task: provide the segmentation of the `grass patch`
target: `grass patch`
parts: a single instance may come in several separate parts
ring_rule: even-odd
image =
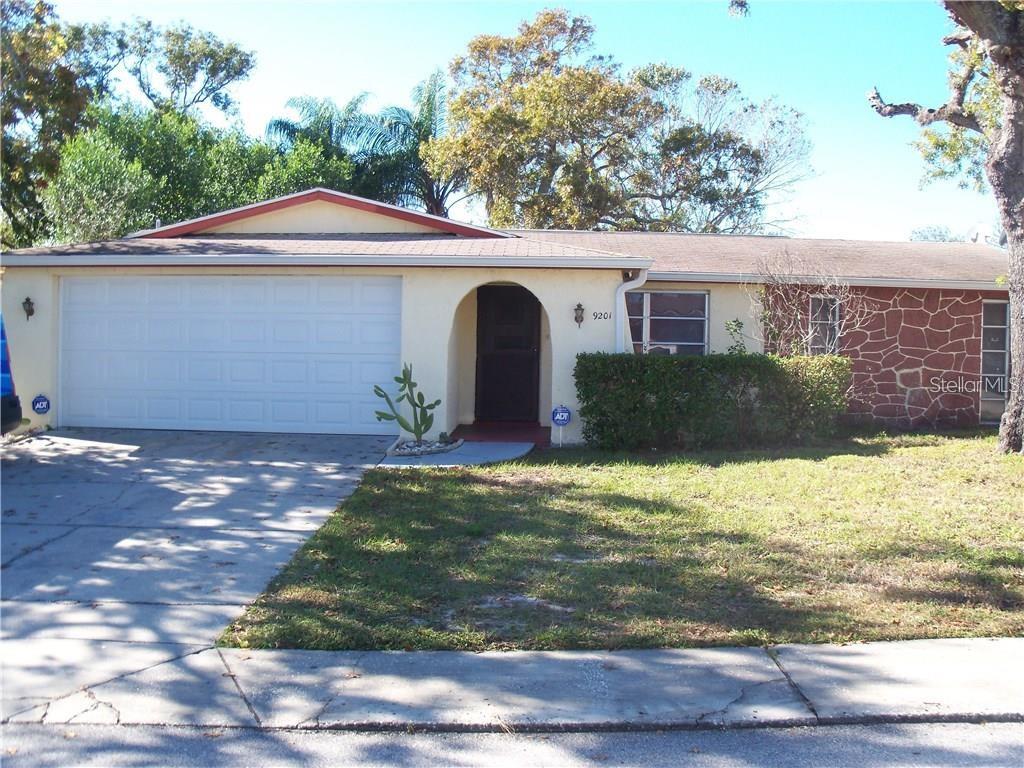
[[[273,581],[263,595],[221,637],[222,644],[257,648],[362,649],[551,649],[698,646],[1024,634],[1024,460],[997,455],[991,434],[863,436],[799,449],[639,456],[577,451],[546,451],[519,462],[475,469],[374,470]]]

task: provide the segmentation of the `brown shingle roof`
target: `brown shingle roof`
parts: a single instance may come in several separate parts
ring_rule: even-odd
[[[587,251],[585,246],[515,237],[501,238],[477,238],[427,234],[231,234],[227,235],[203,235],[174,238],[130,238],[71,245],[20,249],[10,253],[22,256],[67,256],[120,254],[127,255],[171,254],[180,255],[325,255],[422,256],[530,257],[547,258],[616,256],[608,253]]]
[[[710,235],[675,233],[597,232],[546,230],[517,230],[514,234],[548,243],[559,243],[653,259],[652,273],[755,275],[761,257],[786,251],[803,263],[820,266],[825,276],[836,276],[852,282],[862,278],[877,281],[933,280],[995,283],[1008,269],[1007,252],[992,246],[972,243],[899,242],[730,235]]]
[[[961,282],[996,287],[996,280],[1007,272],[1007,252],[990,246],[966,243],[892,242],[789,238],[785,237],[616,232],[521,230],[506,238],[482,238],[424,234],[319,234],[207,235],[157,239],[133,238],[75,245],[23,249],[4,254],[3,262],[10,264],[9,256],[18,256],[17,265],[37,261],[41,264],[84,263],[92,256],[135,257],[176,257],[175,263],[189,263],[187,256],[226,256],[241,264],[247,258],[278,257],[284,263],[302,263],[305,255],[314,263],[319,257],[345,257],[352,263],[363,256],[375,264],[392,256],[406,264],[434,259],[471,260],[475,263],[512,259],[520,261],[556,259],[564,266],[586,261],[584,266],[643,267],[639,259],[653,260],[652,277],[662,279],[749,279],[757,274],[759,260],[765,255],[787,251],[805,264],[816,265],[824,274],[855,282],[862,279],[877,284],[925,281]]]

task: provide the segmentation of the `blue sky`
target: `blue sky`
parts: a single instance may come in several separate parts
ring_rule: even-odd
[[[796,235],[904,240],[915,227],[942,223],[957,233],[996,220],[992,199],[944,181],[921,187],[923,164],[912,146],[918,130],[909,118],[884,120],[867,108],[865,93],[876,84],[885,98],[940,104],[945,97],[946,52],[940,42],[950,25],[938,2],[781,2],[754,0],[749,18],[730,17],[723,2],[601,2],[579,3],[487,2],[394,2],[179,0],[56,0],[57,11],[68,21],[128,20],[140,15],[162,24],[183,20],[256,51],[258,64],[250,79],[234,88],[243,125],[252,134],[262,134],[268,120],[281,114],[289,96],[307,94],[343,102],[364,90],[374,95],[370,106],[407,102],[411,88],[437,67],[444,68],[476,33],[508,34],[543,7],[561,5],[591,17],[596,27],[595,50],[611,54],[627,68],[656,60],[684,67],[697,75],[716,73],[732,78],[754,99],[774,97],[807,115],[814,173],[779,208],[794,221],[788,226]],[[463,216],[478,219],[476,211],[466,210]]]

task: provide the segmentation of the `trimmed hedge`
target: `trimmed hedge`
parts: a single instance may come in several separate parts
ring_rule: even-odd
[[[598,353],[584,353],[577,356],[575,377],[584,437],[589,444],[606,449],[687,448],[788,444],[833,434],[847,407],[846,395],[851,381],[851,360],[841,356],[780,357],[760,354],[717,354],[691,357]]]

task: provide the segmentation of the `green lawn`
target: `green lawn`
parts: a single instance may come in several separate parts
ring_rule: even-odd
[[[633,456],[577,451],[545,451],[522,462],[465,470],[373,471],[220,641],[227,645],[324,649],[500,649],[608,648],[835,641],[1024,634],[1024,458],[997,456],[991,434],[858,437],[817,447],[788,450]]]

